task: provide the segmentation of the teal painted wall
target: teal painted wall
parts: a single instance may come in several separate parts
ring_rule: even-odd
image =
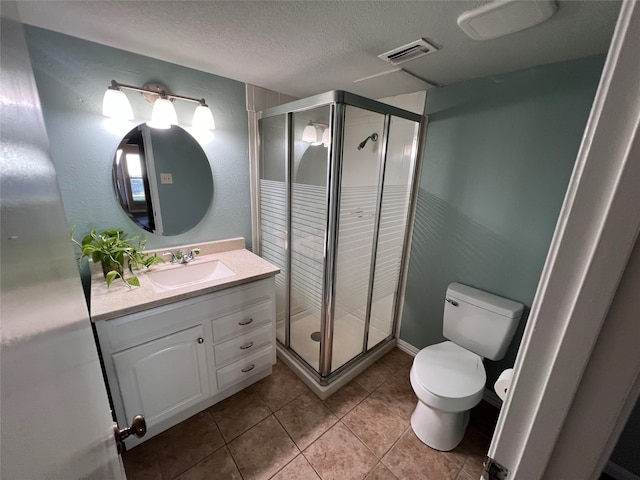
[[[153,146],[157,185],[163,224],[163,234],[168,235],[176,235],[190,230],[197,219],[204,218],[212,199],[212,178],[209,164],[206,160],[198,143],[186,141],[190,138],[184,135],[185,132],[175,128],[169,129],[150,129],[150,134]],[[162,173],[172,173],[173,184],[163,184],[160,177]]]
[[[488,385],[492,385],[501,371],[512,366],[540,276],[595,93],[605,56],[595,56],[457,84],[428,91],[426,107],[429,121],[418,196],[400,338],[419,348],[442,341],[442,320],[445,291],[450,282],[458,282],[524,303],[527,308],[506,357],[500,362],[486,361]]]
[[[69,226],[77,225],[77,237],[81,237],[94,225],[100,228],[123,227],[127,232],[148,236],[148,248],[159,248],[234,237],[245,237],[249,246],[251,241],[250,191],[248,152],[248,123],[245,100],[245,87],[243,83],[35,27],[25,26],[26,37],[50,143],[51,154],[56,170]],[[164,237],[146,232],[132,222],[120,208],[115,199],[111,179],[113,157],[119,141],[134,125],[150,119],[152,106],[138,93],[130,91],[126,93],[132,105],[136,121],[115,126],[101,114],[104,91],[113,79],[122,83],[140,86],[151,81],[162,83],[178,94],[206,99],[213,112],[217,127],[212,138],[201,142],[211,164],[214,186],[213,202],[204,219],[194,228],[185,234]],[[180,126],[190,126],[195,103],[175,101]],[[87,281],[87,271],[83,270],[83,281]]]

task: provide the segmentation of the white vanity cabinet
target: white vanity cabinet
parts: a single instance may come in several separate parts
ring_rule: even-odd
[[[136,414],[144,414],[147,424],[147,435],[141,439],[130,437],[125,441],[128,447],[138,444],[231,395],[269,374],[276,358],[275,339],[275,286],[273,276],[249,283],[179,301],[166,305],[112,319],[96,321],[95,325],[116,416],[121,428],[127,425]]]

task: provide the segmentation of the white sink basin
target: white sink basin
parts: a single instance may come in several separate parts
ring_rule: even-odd
[[[187,264],[171,266],[167,268],[148,272],[146,276],[150,281],[156,291],[165,291],[188,286],[200,283],[212,281],[234,276],[234,272],[222,262],[218,260],[204,262],[195,262]]]

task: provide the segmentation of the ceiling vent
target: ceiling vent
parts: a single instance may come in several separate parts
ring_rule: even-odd
[[[549,19],[557,11],[557,6],[554,0],[530,0],[526,1],[516,0],[495,0],[472,10],[464,12],[457,20],[459,27],[470,37],[475,40],[488,40],[520,31],[532,27]]]
[[[382,54],[377,57],[393,65],[397,65],[434,52],[438,50],[435,46],[431,44],[424,39],[420,39]]]

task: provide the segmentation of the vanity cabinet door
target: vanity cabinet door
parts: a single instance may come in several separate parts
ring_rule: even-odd
[[[152,426],[205,399],[211,395],[206,358],[206,346],[203,326],[199,325],[140,345],[112,355],[127,419],[139,413],[145,416],[148,426]]]

